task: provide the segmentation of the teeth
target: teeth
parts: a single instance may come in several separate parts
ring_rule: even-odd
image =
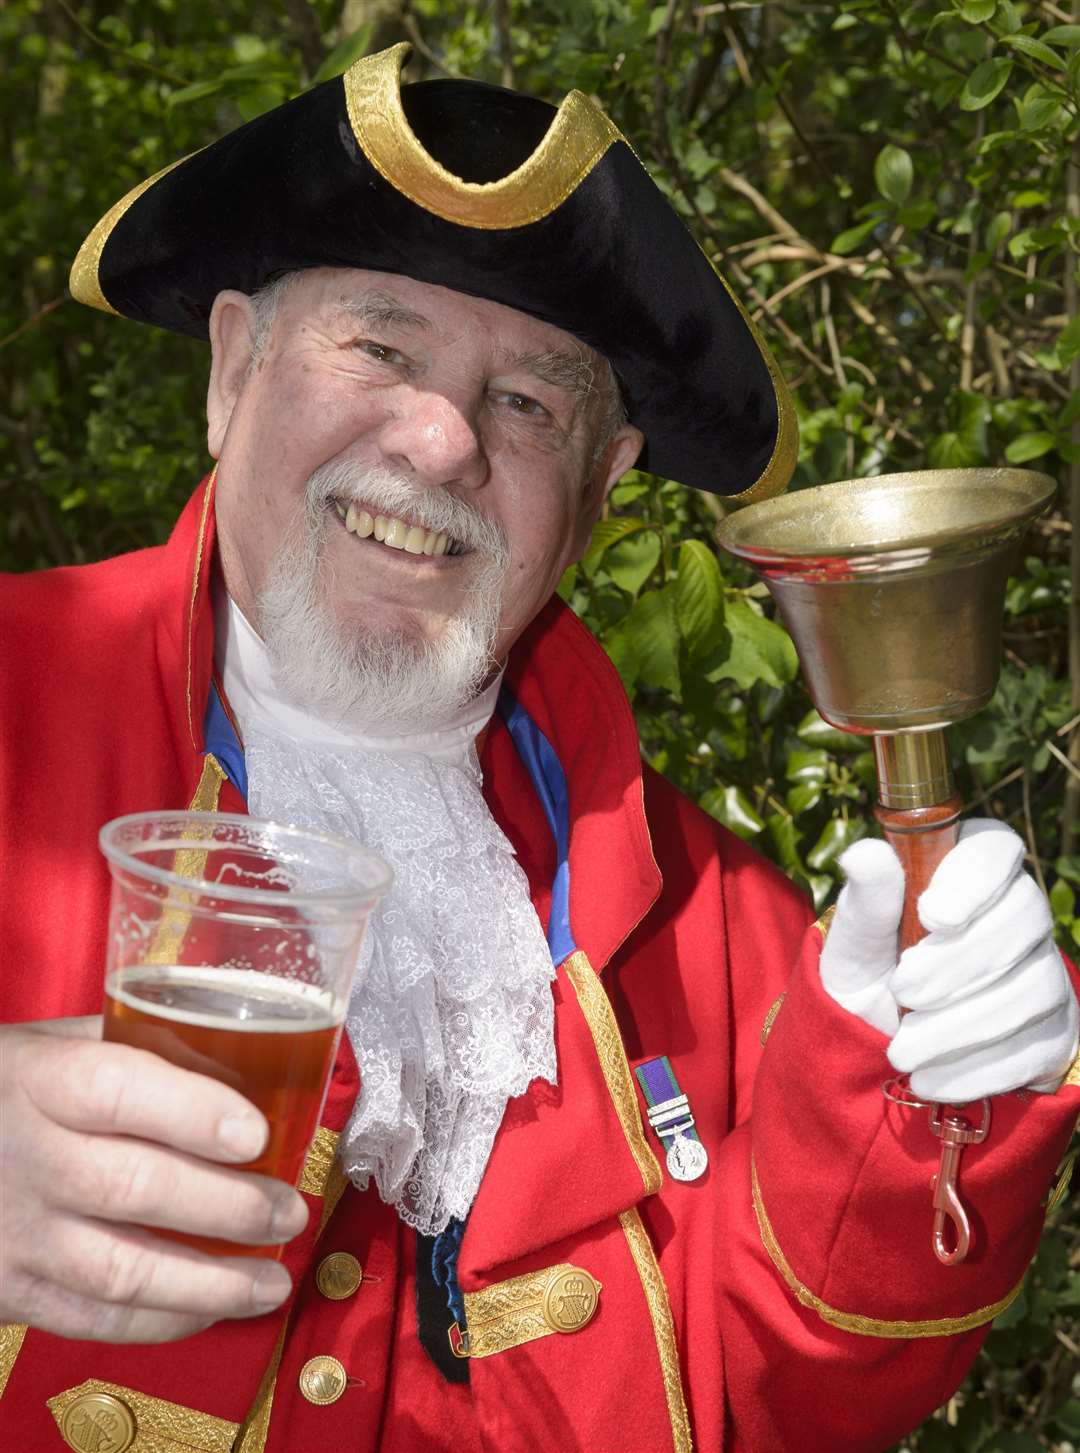
[[[378,515],[373,517],[368,511],[354,505],[346,506],[335,500],[334,507],[348,530],[361,538],[372,537],[390,547],[416,555],[436,556],[461,554],[461,546],[446,534],[425,530],[422,526],[410,525],[399,519]]]

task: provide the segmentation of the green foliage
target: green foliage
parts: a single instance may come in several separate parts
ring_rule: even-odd
[[[131,185],[370,50],[407,38],[416,46],[411,75],[466,74],[560,99],[573,86],[600,97],[759,324],[798,396],[802,444],[795,487],[885,470],[1009,463],[1059,472],[1078,462],[1080,319],[1073,317],[1080,223],[1065,202],[1080,113],[1080,22],[1059,4],[1006,0],[845,0],[837,5],[651,3],[647,0],[321,0],[274,5],[202,0],[8,0],[0,15],[4,68],[0,317],[0,568],[25,569],[86,560],[161,539],[207,461],[202,443],[205,347],[80,309],[66,299],[67,266],[92,223]],[[721,822],[769,854],[823,906],[838,888],[838,854],[873,825],[873,758],[862,742],[823,723],[797,677],[794,652],[761,585],[711,545],[722,502],[634,473],[615,489],[586,556],[559,588],[608,649],[634,702],[645,755]],[[1069,521],[1056,513],[1033,532],[1006,601],[1006,667],[991,707],[953,734],[954,767],[971,808],[1012,821],[1028,840],[1064,945],[1080,946],[1080,852],[1061,821],[1076,708],[1068,686]],[[1006,1453],[1080,1447],[1080,1221],[1075,1198],[1059,1205],[1022,1296],[1000,1320],[964,1389],[904,1447]]]

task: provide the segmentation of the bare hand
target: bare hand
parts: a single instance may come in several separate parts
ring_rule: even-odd
[[[100,1041],[100,1018],[85,1018],[0,1028],[0,1322],[23,1322],[60,1335],[114,1342],[162,1342],[198,1332],[219,1319],[260,1315],[283,1303],[291,1289],[285,1268],[264,1258],[211,1257],[139,1228],[158,1227],[256,1245],[274,1245],[293,1237],[306,1225],[307,1208],[299,1193],[278,1180],[225,1167],[254,1159],[264,1148],[269,1129],[262,1114],[237,1092],[207,1077],[182,1070],[143,1050]]]

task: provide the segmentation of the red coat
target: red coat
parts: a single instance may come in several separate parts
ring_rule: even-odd
[[[1035,1247],[1054,1171],[1080,1107],[1080,1088],[999,1098],[989,1141],[966,1152],[961,1175],[976,1234],[970,1259],[950,1270],[931,1255],[930,1184],[937,1153],[923,1116],[886,1106],[878,1086],[888,1071],[882,1036],[835,1006],[819,988],[819,935],[806,902],[776,870],[641,765],[632,714],[609,661],[572,615],[553,601],[514,649],[507,680],[558,753],[570,783],[571,917],[580,951],[561,966],[555,986],[559,1087],[538,1083],[509,1106],[467,1227],[458,1266],[475,1350],[467,1386],[445,1383],[417,1342],[414,1237],[372,1193],[343,1188],[331,1155],[358,1086],[352,1054],[344,1050],[302,1184],[314,1209],[309,1228],[285,1254],[298,1288],[290,1311],[218,1326],[181,1344],[127,1348],[0,1330],[0,1444],[33,1453],[64,1447],[57,1424],[75,1399],[96,1387],[120,1399],[139,1428],[136,1450],[355,1450],[632,1453],[669,1449],[835,1452],[882,1449],[948,1397],[970,1363],[988,1321],[1016,1288]],[[99,1011],[107,878],[95,841],[101,822],[122,812],[199,804],[243,811],[239,797],[203,753],[202,720],[210,682],[213,626],[207,593],[214,519],[208,486],[188,506],[167,546],[95,565],[3,582],[3,758],[0,762],[0,939],[5,945],[5,1018],[19,1020]],[[482,756],[488,802],[516,848],[546,922],[554,851],[536,796],[504,726],[494,723]],[[711,1166],[699,1182],[678,1184],[662,1169],[628,1065],[666,1053],[690,1102]],[[601,1285],[595,1316],[577,1332],[549,1332],[540,1304],[555,1267],[584,1269]],[[337,1402],[315,1406],[298,1391],[299,1370],[318,1353],[337,1357],[351,1380]],[[366,1274],[353,1296],[329,1301],[314,1283],[317,1264],[338,1249],[355,1254]],[[765,1016],[785,989],[788,994],[762,1051]]]

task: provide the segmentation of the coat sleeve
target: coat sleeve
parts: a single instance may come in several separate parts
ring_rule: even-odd
[[[1080,1108],[1080,1085],[1066,1085],[1054,1096],[1025,1093],[996,1097],[988,1140],[963,1152],[959,1185],[974,1231],[968,1260],[954,1267],[940,1265],[932,1251],[932,1183],[941,1147],[929,1130],[926,1113],[888,1104],[880,1088],[891,1073],[884,1036],[841,1008],[820,988],[821,933],[809,904],[777,870],[647,772],[645,801],[664,887],[648,942],[640,939],[613,986],[632,1061],[667,1052],[692,1106],[711,1161],[708,1174],[694,1185],[665,1184],[641,1206],[669,1289],[696,1447],[735,1453],[881,1453],[948,1399],[972,1363],[991,1321],[1017,1290],[1038,1242],[1047,1198]]]
[[[995,1098],[989,1138],[963,1152],[959,1186],[972,1223],[972,1247],[964,1263],[944,1267],[933,1254],[931,1196],[940,1147],[927,1124],[927,1111],[902,1108],[885,1100],[880,1087],[889,1074],[885,1037],[836,1005],[822,990],[818,968],[822,935],[817,925],[806,933],[795,971],[758,1065],[749,1117],[729,1135],[722,1148],[727,1253],[720,1266],[729,1448],[798,1448],[837,1452],[885,1448],[947,1399],[964,1375],[993,1319],[1014,1297],[1037,1244],[1054,1175],[1080,1110],[1080,1087],[1067,1083],[1054,1096],[1023,1092]]]

